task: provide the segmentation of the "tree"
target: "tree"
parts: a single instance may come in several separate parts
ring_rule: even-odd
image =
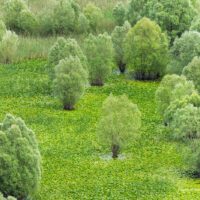
[[[103,16],[102,10],[96,6],[92,3],[88,3],[84,9],[84,14],[87,18],[89,20],[89,24],[92,31],[93,29],[94,33],[95,31],[96,33],[99,28],[102,22]]]
[[[182,72],[183,68],[189,64],[195,56],[200,56],[200,33],[199,33],[195,31],[188,31],[190,32],[186,32],[180,37],[182,38],[177,38],[174,42],[174,43],[170,51],[171,55],[171,63],[170,61],[168,68],[167,66],[167,71],[170,73],[175,73],[180,75]]]
[[[9,114],[8,113],[0,126],[0,183],[0,191],[2,191],[4,196],[8,196],[10,195],[14,196],[18,199],[24,199],[29,197],[33,195],[37,191],[41,177],[41,158],[37,142],[35,135],[31,129],[27,128],[26,124],[21,118],[17,118]]]
[[[115,19],[115,20],[119,26],[122,26],[124,24],[126,17],[126,10],[125,6],[122,2],[118,2],[114,8],[113,11],[113,15]]]
[[[57,64],[58,66],[59,61],[67,57],[72,56],[76,56],[80,59],[81,63],[85,70],[87,70],[87,59],[80,47],[75,39],[72,39],[70,38],[66,40],[62,37],[60,37],[52,47],[50,50],[48,57],[48,64],[47,64],[49,71],[50,79],[53,79],[54,77],[54,68]]]
[[[184,67],[183,71],[183,75],[185,75],[187,79],[193,81],[194,84],[196,88],[199,92],[200,94],[200,57],[194,57],[191,63],[190,63],[185,67]]]
[[[189,104],[184,107],[179,109],[177,109],[171,122],[170,125],[171,130],[173,130],[173,135],[176,139],[181,140],[188,139],[192,139],[199,138],[200,136],[200,107],[195,107],[191,104]]]
[[[54,92],[56,96],[63,104],[65,110],[73,110],[74,106],[84,93],[87,83],[87,73],[86,71],[83,67],[79,58],[77,57],[69,56],[59,62],[59,63],[55,68],[54,90]]]
[[[87,57],[88,61],[89,78],[90,80],[91,85],[102,86],[104,83],[107,77],[110,75],[112,67],[113,55],[113,46],[111,38],[107,33],[106,33],[95,36],[91,34],[90,34],[88,38],[87,37],[84,43],[85,49],[85,53]]]
[[[30,34],[32,34],[36,32],[35,30],[37,26],[37,20],[34,14],[32,13],[31,12],[25,2],[26,1],[20,0],[9,0],[11,1],[6,1],[5,6],[5,22],[7,27],[12,30],[19,33]]]
[[[141,19],[141,18],[145,16],[144,9],[146,4],[148,0],[139,0],[141,1],[135,0],[131,0],[129,3],[127,13],[127,18],[129,22],[133,25],[135,25],[137,21]]]
[[[53,16],[54,22],[54,28],[56,33],[63,34],[67,34],[75,29],[75,25],[74,27],[76,16],[75,11],[72,6],[72,4],[70,0],[59,0],[58,4],[57,5],[54,10]]]
[[[138,131],[141,125],[141,114],[136,104],[133,104],[125,95],[117,97],[111,95],[104,101],[102,109],[102,114],[100,120],[98,124],[97,133],[99,138],[102,143],[110,147],[111,147],[112,152],[112,156],[113,158],[117,158],[120,151],[122,147],[126,145],[130,140],[136,138],[138,134]]]
[[[127,63],[129,70],[134,72],[135,79],[144,80],[156,79],[160,77],[164,74],[166,66],[168,62],[168,41],[166,35],[162,33],[160,27],[154,22],[147,18],[142,18],[128,33],[125,40],[125,59]]]
[[[166,110],[172,101],[177,100],[179,100],[184,97],[188,95],[191,95],[196,92],[194,87],[193,82],[187,80],[185,76],[171,75],[166,75],[162,80],[159,87],[158,88],[155,95],[158,109],[159,112],[163,117]]]
[[[171,0],[151,0],[146,3],[145,8],[144,7],[146,16],[155,21],[159,24],[162,29],[162,30],[166,31],[169,36],[171,40],[171,45],[176,37],[180,37],[183,32],[189,29],[194,16],[196,15],[196,13],[193,7],[190,2],[190,0],[175,0],[177,1]]]
[[[195,92],[188,96],[189,95],[187,95],[179,99],[174,99],[167,108],[164,113],[164,120],[166,124],[170,125],[170,124],[174,118],[174,114],[175,114],[177,110],[185,107],[190,104],[191,105],[193,105],[195,107],[200,107],[200,97],[198,93]]]
[[[129,23],[129,22],[126,21],[123,26],[116,26],[113,32],[112,33],[112,39],[113,45],[115,52],[115,60],[117,64],[119,67],[121,73],[124,73],[126,68],[126,65],[124,57],[124,42],[126,35],[127,34],[131,27]]]
[[[89,21],[83,13],[82,12],[79,16],[78,21],[78,32],[81,33],[87,33],[89,30]]]

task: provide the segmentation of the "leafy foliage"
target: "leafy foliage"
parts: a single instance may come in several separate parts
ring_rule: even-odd
[[[58,98],[63,104],[65,110],[70,110],[74,109],[74,106],[83,94],[85,90],[87,83],[87,73],[85,69],[83,67],[79,58],[70,56],[71,57],[67,57],[59,62],[59,64],[55,67],[55,71],[54,90],[55,94]]]
[[[81,33],[87,33],[89,30],[90,26],[89,25],[89,21],[83,13],[82,12],[79,16],[78,21],[78,32]]]
[[[194,57],[191,63],[189,63],[185,68],[184,66],[183,72],[183,76],[184,74],[187,78],[189,80],[193,81],[194,84],[196,88],[199,92],[200,94],[200,57]]]
[[[111,37],[106,33],[102,34],[100,34],[97,36],[90,34],[88,38],[86,38],[85,43],[85,53],[87,57],[88,61],[88,66],[90,83],[93,85],[97,85],[102,86],[104,83],[107,77],[110,75],[112,67],[113,55],[114,52]]]
[[[190,29],[192,31],[196,31],[200,32],[200,17],[198,14],[198,16],[194,18],[191,24]]]
[[[3,197],[2,193],[0,193],[0,200],[15,200],[17,199],[11,196],[7,197],[8,198]]]
[[[187,80],[185,76],[171,75],[166,75],[162,80],[156,92],[156,100],[158,108],[159,113],[163,116],[166,110],[170,104],[173,100],[178,100],[184,97],[185,96],[193,94],[195,92],[195,88],[192,81],[187,81]]]
[[[122,26],[124,24],[126,17],[126,10],[125,6],[122,2],[118,2],[120,3],[117,3],[113,10],[113,15],[115,19],[115,20],[119,26]]]
[[[49,53],[48,60],[48,65],[50,77],[51,79],[54,78],[54,67],[58,64],[60,60],[64,59],[67,57],[72,56],[76,56],[80,59],[81,63],[85,70],[87,70],[87,61],[86,57],[83,53],[80,47],[76,41],[75,39],[70,39],[70,38],[66,40],[62,37],[60,37],[52,47]]]
[[[171,55],[172,59],[168,67],[167,71],[171,73],[181,74],[184,67],[188,65],[192,60],[195,56],[200,56],[200,33],[195,31],[188,31],[190,32],[185,32],[181,37],[176,39],[171,50]]]
[[[100,8],[99,8],[92,3],[88,3],[84,9],[84,13],[88,20],[89,20],[89,24],[92,31],[93,29],[94,33],[95,31],[96,33],[99,28],[102,22],[103,16],[103,14]]]
[[[0,127],[0,141],[1,145],[0,150],[0,170],[1,174],[0,179],[1,184],[0,185],[0,189],[5,196],[12,195],[16,197],[16,198],[23,199],[28,197],[34,194],[38,188],[38,186],[41,176],[41,169],[40,164],[41,160],[37,142],[33,131],[28,128],[27,127],[24,122],[21,118],[16,118],[8,113]]]
[[[113,45],[115,52],[115,60],[119,68],[122,73],[125,71],[126,67],[126,65],[124,57],[125,52],[124,51],[124,41],[126,37],[126,33],[127,34],[131,27],[128,21],[126,21],[123,26],[116,26],[112,33],[112,39]]]
[[[156,79],[160,77],[164,74],[165,70],[168,60],[168,43],[166,35],[162,33],[160,27],[154,22],[147,18],[144,18],[137,22],[137,23],[128,33],[125,42],[125,57],[129,70],[134,72],[135,78],[141,80]]]
[[[137,106],[138,105],[133,104],[125,95],[117,97],[111,95],[104,101],[102,109],[102,114],[98,127],[98,136],[102,142],[102,144],[105,144],[112,148],[113,158],[117,158],[120,150],[122,146],[126,144],[131,139],[136,137],[138,133],[138,129],[140,128],[141,124],[141,114]]]

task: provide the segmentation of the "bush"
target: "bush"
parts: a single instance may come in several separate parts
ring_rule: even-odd
[[[6,31],[6,32],[3,36],[1,41],[0,39],[0,62],[3,63],[10,63],[15,58],[18,45],[18,37],[15,33],[10,31]]]
[[[121,73],[124,73],[126,68],[126,63],[124,57],[124,42],[126,35],[130,29],[131,27],[129,23],[129,22],[126,21],[123,26],[116,26],[113,32],[112,33],[112,39],[113,45],[115,52],[115,60],[117,64],[119,67]]]
[[[6,197],[8,198],[3,197],[2,193],[0,193],[0,200],[15,200],[17,199],[11,196]]]
[[[89,20],[89,24],[92,31],[97,32],[102,22],[103,18],[103,14],[100,8],[96,7],[94,4],[90,3],[84,8],[84,14],[87,18]]]
[[[50,79],[53,79],[54,77],[54,68],[57,64],[58,66],[59,61],[65,58],[70,56],[70,55],[79,57],[80,61],[86,71],[87,69],[87,60],[80,47],[76,41],[75,39],[70,39],[70,38],[66,40],[62,37],[60,37],[52,47],[50,50],[48,58],[48,67],[49,71]]]
[[[8,113],[0,126],[0,161],[0,192],[1,190],[6,197],[10,195],[14,196],[18,199],[23,199],[27,198],[31,196],[35,193],[38,188],[38,185],[41,178],[41,159],[40,154],[35,136],[32,130],[29,129],[21,118],[16,118]]]
[[[200,57],[197,57],[193,58],[193,59],[191,63],[190,63],[185,67],[184,67],[183,71],[183,75],[185,75],[187,79],[193,81],[194,84],[196,88],[199,92],[200,94]]]
[[[37,26],[37,20],[35,16],[31,13],[26,4],[25,1],[21,0],[9,0],[11,1],[6,1],[5,6],[5,18],[6,26],[10,29],[15,31],[15,32],[27,34],[32,34],[36,32],[35,30]]]
[[[160,27],[154,22],[147,18],[144,18],[137,22],[137,23],[128,33],[125,42],[125,57],[129,70],[133,72],[136,79],[143,80],[152,80],[156,79],[160,77],[164,74],[166,66],[168,62],[168,43],[166,35],[162,33]]]
[[[196,94],[195,92],[189,96],[184,96],[184,97],[180,99],[176,99],[172,101],[165,111],[164,114],[164,120],[166,124],[170,125],[171,121],[174,119],[174,115],[178,109],[184,108],[185,107],[189,104],[193,105],[195,107],[200,107],[200,97],[197,92]]]
[[[182,33],[189,29],[194,16],[196,15],[196,13],[194,9],[189,0],[175,0],[177,1],[171,0],[151,0],[150,2],[149,0],[145,6],[145,12],[146,16],[157,22],[164,31],[166,31],[170,38],[172,43],[176,37],[180,37]]]
[[[173,132],[174,139],[175,138],[179,140],[191,139],[198,138],[200,137],[200,109],[199,107],[195,107],[191,104],[189,104],[184,107],[176,110],[176,111],[174,114],[174,115],[172,122],[171,120],[170,127]]]
[[[83,67],[79,58],[70,56],[71,57],[67,57],[59,62],[59,63],[55,68],[54,92],[58,98],[63,104],[65,110],[73,110],[74,106],[84,93],[87,83],[87,73],[85,69]]]
[[[54,27],[55,32],[59,34],[67,34],[70,32],[74,31],[76,22],[75,23],[76,18],[76,14],[74,8],[73,10],[72,2],[69,0],[59,0],[59,1],[56,7],[55,7],[53,15]]]
[[[140,128],[141,124],[141,114],[137,106],[138,105],[133,104],[125,95],[117,97],[111,95],[103,102],[102,113],[101,118],[98,125],[97,132],[99,138],[103,145],[108,145],[106,146],[111,147],[112,152],[112,156],[113,158],[117,158],[120,151],[123,146],[124,146],[138,135],[138,129]]]
[[[167,71],[170,73],[172,73],[181,74],[184,67],[188,65],[192,60],[195,56],[200,56],[200,33],[199,33],[195,31],[188,31],[190,32],[186,32],[180,37],[182,38],[177,38],[174,42],[173,46],[171,49],[171,54],[172,60],[168,67]]]
[[[126,10],[125,5],[121,2],[120,2],[114,7],[113,11],[113,15],[115,19],[115,20],[119,26],[122,26],[124,24],[126,17]]]
[[[112,67],[113,53],[113,46],[111,38],[107,33],[105,33],[97,36],[95,36],[91,34],[89,36],[85,41],[85,51],[88,61],[89,78],[90,80],[91,85],[102,86],[104,83],[107,77],[110,75]]]
[[[196,31],[200,32],[200,16],[196,16],[198,17],[194,18],[190,27],[191,32],[192,31]]]
[[[179,100],[184,97],[188,95],[190,95],[196,92],[193,84],[191,81],[187,81],[186,77],[182,76],[174,75],[166,75],[162,80],[156,92],[156,100],[159,113],[163,116],[166,110],[172,101],[177,100],[175,99]]]

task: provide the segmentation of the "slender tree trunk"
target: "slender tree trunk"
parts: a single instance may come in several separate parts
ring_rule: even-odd
[[[119,145],[117,145],[113,144],[112,147],[112,157],[113,159],[117,159],[120,151],[120,149]]]
[[[65,104],[64,106],[64,110],[74,110],[74,106],[70,104]]]
[[[123,74],[125,72],[126,68],[126,64],[124,64],[121,60],[118,65],[119,67],[120,72]]]

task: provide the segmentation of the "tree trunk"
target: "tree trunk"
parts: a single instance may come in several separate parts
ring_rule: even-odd
[[[120,149],[119,145],[114,145],[116,144],[112,145],[112,158],[114,159],[118,158],[118,156]]]
[[[66,104],[65,106],[64,104],[64,110],[74,110],[74,106],[70,104]]]
[[[121,60],[118,65],[119,67],[120,72],[123,74],[124,73],[126,68],[126,64],[124,64]]]
[[[98,79],[94,80],[92,80],[91,85],[94,86],[103,86],[104,84],[102,80]]]

